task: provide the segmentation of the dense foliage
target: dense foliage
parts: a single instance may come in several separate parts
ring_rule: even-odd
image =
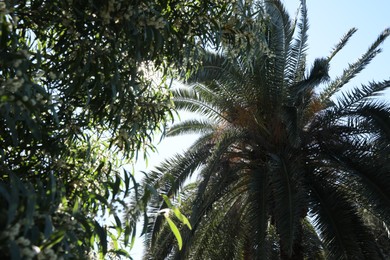
[[[231,9],[227,1],[124,1],[86,0],[80,1],[9,0],[0,2],[0,244],[0,255],[2,259],[46,259],[50,257],[64,259],[85,259],[97,253],[100,257],[118,254],[128,255],[129,242],[134,234],[135,223],[127,219],[121,219],[120,213],[126,205],[125,200],[131,192],[133,174],[121,170],[121,165],[131,162],[138,150],[150,147],[154,131],[160,129],[169,116],[171,109],[170,96],[166,79],[172,68],[186,71],[192,67],[202,45],[219,42],[223,33],[220,20],[227,17]],[[158,70],[161,80],[152,76]]]
[[[203,66],[189,78],[188,85],[175,91],[173,97],[177,109],[197,113],[196,117],[174,124],[168,131],[168,136],[196,133],[201,135],[188,150],[164,162],[147,176],[142,184],[144,200],[148,206],[149,216],[146,223],[147,245],[145,259],[383,259],[389,258],[389,237],[385,232],[390,224],[390,105],[376,97],[390,87],[390,81],[373,82],[341,92],[343,87],[364,68],[380,51],[379,45],[390,35],[390,29],[383,31],[371,46],[357,61],[353,62],[335,79],[330,79],[328,73],[333,58],[357,30],[352,28],[326,57],[315,60],[311,68],[307,69],[306,58],[308,21],[305,1],[301,1],[299,22],[292,21],[279,0],[259,1],[257,5],[242,6],[237,12],[236,19],[250,25],[246,28],[253,41],[249,50],[243,51],[224,42],[222,51],[209,53],[203,57]],[[160,194],[167,196],[188,215],[192,231],[182,224],[183,248],[179,250],[161,212],[169,206]],[[187,181],[196,173],[198,179],[197,183],[187,185]]]

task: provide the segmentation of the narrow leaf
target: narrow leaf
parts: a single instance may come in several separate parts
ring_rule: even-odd
[[[179,249],[180,251],[182,248],[182,238],[179,230],[173,221],[167,216],[165,216],[166,219],[171,229],[171,230],[176,238],[178,243]]]

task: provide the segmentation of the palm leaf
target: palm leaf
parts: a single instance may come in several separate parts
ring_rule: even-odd
[[[351,28],[341,39],[338,44],[336,44],[334,48],[332,50],[330,54],[327,58],[328,62],[330,62],[337,53],[343,48],[344,48],[348,41],[353,35],[358,30],[355,28]]]
[[[282,250],[291,256],[293,253],[294,244],[298,235],[300,225],[300,221],[302,218],[302,212],[304,212],[304,202],[303,195],[305,189],[300,180],[300,176],[303,176],[298,161],[296,162],[290,158],[288,159],[274,155],[272,155],[273,160],[270,166],[270,171],[272,175],[271,183],[274,207],[274,216],[276,225],[281,241]]]
[[[365,68],[377,54],[381,51],[378,47],[388,37],[390,33],[390,29],[385,29],[380,35],[377,39],[362,56],[362,57],[355,62],[350,64],[348,68],[344,70],[342,75],[338,77],[329,84],[321,93],[320,98],[323,103],[329,103],[329,98]],[[344,45],[340,45],[341,48]]]
[[[166,134],[167,137],[172,137],[185,134],[205,134],[210,133],[216,128],[216,124],[215,123],[208,120],[187,120],[181,122],[174,125],[169,128]]]
[[[312,182],[311,189],[312,194],[310,204],[311,212],[314,217],[314,223],[324,241],[327,248],[328,256],[337,259],[381,259],[380,253],[374,242],[373,238],[369,231],[360,218],[354,205],[350,201],[346,199],[346,195],[341,190],[334,187],[326,182],[317,182]]]
[[[286,77],[289,81],[290,86],[295,84],[303,79],[306,61],[306,57],[305,53],[307,49],[307,44],[308,36],[307,34],[309,27],[307,14],[306,1],[301,1],[301,14],[300,21],[298,24],[299,29],[298,34],[290,48],[289,53],[287,60],[286,73],[285,71]]]

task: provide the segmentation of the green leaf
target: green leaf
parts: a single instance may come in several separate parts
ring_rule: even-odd
[[[174,208],[173,207],[173,206],[170,201],[167,195],[163,194],[162,196],[165,202],[170,209]]]
[[[131,241],[130,246],[131,250],[132,249],[134,245],[136,236],[136,227],[135,225],[132,233]]]
[[[80,200],[78,196],[75,200],[75,203],[72,210],[72,213],[75,214],[79,211],[79,200]]]
[[[116,197],[114,196],[118,195],[118,193],[120,190],[121,179],[120,176],[116,175],[115,178],[115,184],[114,182],[112,189],[113,189],[112,193],[113,191],[113,195],[111,196]]]
[[[190,230],[192,230],[192,227],[188,219],[182,214],[178,208],[174,208],[173,211],[175,215],[183,224],[187,225]]]
[[[109,232],[108,235],[110,236],[111,240],[111,244],[114,249],[114,250],[118,250],[119,246],[118,248],[118,240],[117,238],[113,233]]]
[[[109,251],[117,255],[124,256],[129,258],[132,259],[129,253],[123,249],[117,249],[119,250],[115,250]]]
[[[189,229],[192,229],[191,225],[189,221],[180,211],[178,207],[173,206],[169,199],[167,195],[163,194],[162,196],[165,202],[170,209],[172,209],[175,215],[178,219],[180,221],[184,224],[188,226]]]
[[[182,248],[182,238],[179,230],[175,224],[169,217],[164,215],[169,225],[171,230],[176,238],[178,243],[179,249],[180,251]]]
[[[65,231],[61,230],[56,232],[55,232],[50,236],[49,240],[48,240],[41,246],[41,250],[45,249],[46,248],[50,248],[62,241],[65,235]]]
[[[99,250],[104,256],[107,252],[107,232],[96,220],[94,223],[95,231],[97,234],[99,238],[101,247],[101,250]]]
[[[127,172],[129,171],[124,171],[124,178],[125,186],[124,197],[127,197],[128,193],[130,189],[130,176],[132,177],[131,173]],[[135,189],[136,187],[136,182],[134,185]],[[136,189],[136,196],[138,195]]]
[[[116,215],[114,215],[114,217],[117,227],[121,229],[122,231],[122,224],[120,218]]]
[[[127,246],[129,241],[130,234],[132,230],[130,225],[128,221],[126,221],[126,223],[124,231],[124,245]],[[131,249],[131,246],[130,247]]]

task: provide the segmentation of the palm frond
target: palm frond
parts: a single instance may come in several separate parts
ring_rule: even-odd
[[[215,80],[218,80],[224,73],[224,66],[228,61],[224,55],[216,53],[210,52],[206,52],[206,54],[202,56],[202,65],[200,68],[190,75],[190,76],[185,83],[190,84],[197,83],[206,84]]]
[[[264,91],[265,95],[264,98],[266,101],[265,106],[270,106],[272,110],[276,104],[280,104],[283,99],[283,93],[285,93],[286,84],[285,80],[286,60],[293,36],[292,23],[289,16],[281,2],[277,0],[270,1],[265,1],[265,8],[270,19],[267,34],[267,40],[269,48],[273,55],[267,59],[266,68],[267,72],[265,80],[266,82]]]
[[[322,83],[327,81],[329,78],[328,72],[329,70],[329,65],[326,59],[320,58],[315,60],[310,72],[309,76],[305,79],[297,83],[293,86],[291,86],[290,91],[290,105],[293,105],[297,107],[302,106],[304,110],[310,102],[314,94],[314,89]]]
[[[300,21],[298,24],[299,29],[298,34],[290,48],[287,60],[286,70],[285,74],[290,86],[294,85],[303,79],[305,69],[306,57],[305,53],[307,49],[307,44],[308,36],[307,34],[309,27],[307,14],[306,1],[301,1],[301,6],[300,10],[301,14]]]
[[[210,179],[214,174],[222,169],[227,169],[226,160],[224,156],[229,149],[228,148],[233,144],[246,137],[246,133],[239,132],[234,129],[231,131],[225,131],[222,135],[218,137],[218,140],[210,152],[212,152],[208,159],[206,164],[200,173],[200,177],[201,179],[197,195],[197,201],[204,201],[204,195],[210,181]],[[192,213],[193,215],[191,223],[197,223],[202,215],[197,212],[197,206],[195,206]],[[217,172],[217,167],[219,169]]]
[[[312,223],[310,218],[306,217],[302,222],[303,228],[303,242],[304,252],[305,258],[309,259],[311,258],[321,260],[325,260],[325,248],[323,243],[318,235],[316,230]]]
[[[216,125],[214,122],[207,120],[197,119],[193,119],[195,120],[188,120],[175,124],[169,128],[166,134],[167,137],[172,137],[185,134],[206,134],[210,133],[215,129]]]
[[[388,37],[390,33],[390,29],[386,29],[381,33],[377,39],[362,56],[355,63],[350,64],[348,68],[344,70],[342,75],[338,77],[334,80],[321,92],[320,97],[322,103],[328,103],[331,96],[339,90],[346,84],[366,67],[377,54],[381,52],[381,49],[378,48],[380,44],[384,42],[384,40]]]
[[[310,208],[313,215],[316,228],[319,231],[327,249],[328,256],[337,259],[381,259],[380,253],[374,242],[374,239],[368,229],[361,220],[357,211],[353,203],[347,199],[345,194],[341,190],[334,187],[333,185],[323,181],[321,182],[316,181],[311,184],[311,195]]]
[[[299,161],[295,161],[291,158],[288,159],[273,155],[273,161],[270,166],[270,170],[272,175],[271,185],[272,189],[274,208],[274,212],[273,212],[277,229],[281,240],[281,245],[282,249],[287,255],[291,256],[293,253],[294,244],[299,236],[301,225],[300,221],[304,212],[305,200],[304,201],[305,188],[299,177],[303,176],[301,167],[299,167]]]
[[[218,141],[211,150],[211,155],[209,155],[208,160],[203,161],[208,163],[204,165],[199,175],[201,179],[192,205],[190,222],[194,230],[190,231],[184,232],[183,237],[183,248],[175,258],[180,259],[188,254],[193,241],[193,234],[201,222],[202,218],[210,208],[213,203],[219,198],[221,191],[225,189],[226,185],[233,181],[235,175],[231,174],[218,174],[219,172],[224,173],[223,169],[229,170],[222,166],[227,163],[224,155],[228,149],[227,148],[242,138],[243,138],[243,134],[234,130],[230,131],[226,131],[223,135],[218,138]],[[208,187],[212,183],[214,183],[212,188]]]
[[[242,233],[242,225],[236,223],[242,223],[240,211],[241,209],[242,199],[240,195],[238,195],[230,202],[222,201],[214,202],[213,209],[208,212],[206,217],[202,221],[196,232],[201,234],[199,236],[195,233],[194,247],[191,251],[191,259],[214,259],[219,258],[228,259],[236,254],[238,245],[236,241],[241,239],[239,237]],[[228,240],[224,239],[225,235],[232,238]]]
[[[344,34],[340,41],[335,46],[332,50],[330,54],[327,58],[328,62],[330,62],[337,53],[343,48],[344,48],[348,41],[353,35],[357,30],[356,28],[352,28],[345,34]]]
[[[335,147],[331,152],[335,161],[338,165],[337,169],[342,169],[346,178],[351,189],[355,190],[359,190],[359,194],[371,205],[377,215],[380,216],[388,225],[390,222],[390,175],[388,174],[390,171],[390,162],[388,158],[384,158],[379,156],[365,145],[365,141],[360,140],[357,142],[353,142],[352,144]],[[363,143],[363,148],[359,148],[359,143]],[[353,149],[346,149],[343,147],[353,147]],[[351,177],[347,176],[350,173]]]
[[[146,248],[145,252],[144,259],[172,259],[174,254],[178,249],[176,241],[172,231],[170,227],[162,216],[158,215],[153,217],[151,223],[155,222],[157,219],[161,224],[160,229],[154,234],[151,232],[154,230],[150,229],[147,234],[146,232],[145,238],[145,242]],[[188,215],[190,206],[192,202],[193,198],[193,193],[195,192],[197,184],[195,183],[190,183],[183,187],[183,188],[180,192],[179,196],[181,199],[180,207],[180,211],[187,215]],[[180,223],[176,223],[181,232],[187,228]],[[172,218],[172,221],[175,221],[175,218]],[[154,239],[154,241],[151,240]]]
[[[389,143],[390,139],[390,109],[386,103],[372,102],[368,102],[370,103],[365,103],[358,107],[356,113],[366,119],[366,124],[368,124],[373,131],[380,133],[377,134],[381,137],[380,140],[384,143]]]
[[[207,101],[202,99],[197,93],[192,90],[184,89],[179,89],[174,91],[173,92],[173,99],[176,109],[191,112],[195,112],[207,117],[212,118],[224,118],[224,117],[216,106],[207,102]]]
[[[269,254],[267,247],[267,235],[269,220],[269,216],[270,188],[270,178],[267,173],[266,169],[259,168],[255,168],[248,174],[250,179],[249,183],[248,200],[248,207],[246,215],[247,220],[252,230],[256,230],[256,232],[250,232],[249,235],[255,246],[254,252],[257,259],[265,259]]]
[[[183,155],[177,155],[174,157],[165,161],[155,170],[150,172],[147,177],[143,182],[142,185],[149,189],[148,187],[152,187],[160,193],[169,196],[175,195],[187,179],[190,176],[202,165],[208,156],[210,147],[208,143],[203,140],[196,143]],[[160,210],[168,207],[158,194],[154,194],[154,199],[149,201],[149,208],[151,213],[155,214]],[[161,228],[162,223],[162,219],[157,217],[152,223],[148,233],[151,235],[151,245],[153,246],[157,235]],[[204,143],[201,145],[198,143]]]
[[[385,81],[376,83],[377,82],[372,82],[367,85],[362,85],[353,89],[350,91],[346,91],[342,93],[340,97],[337,98],[337,105],[335,110],[345,110],[351,108],[351,106],[357,105],[360,102],[368,101],[367,100],[376,96],[381,95],[381,92],[389,88],[390,86],[390,79]]]

